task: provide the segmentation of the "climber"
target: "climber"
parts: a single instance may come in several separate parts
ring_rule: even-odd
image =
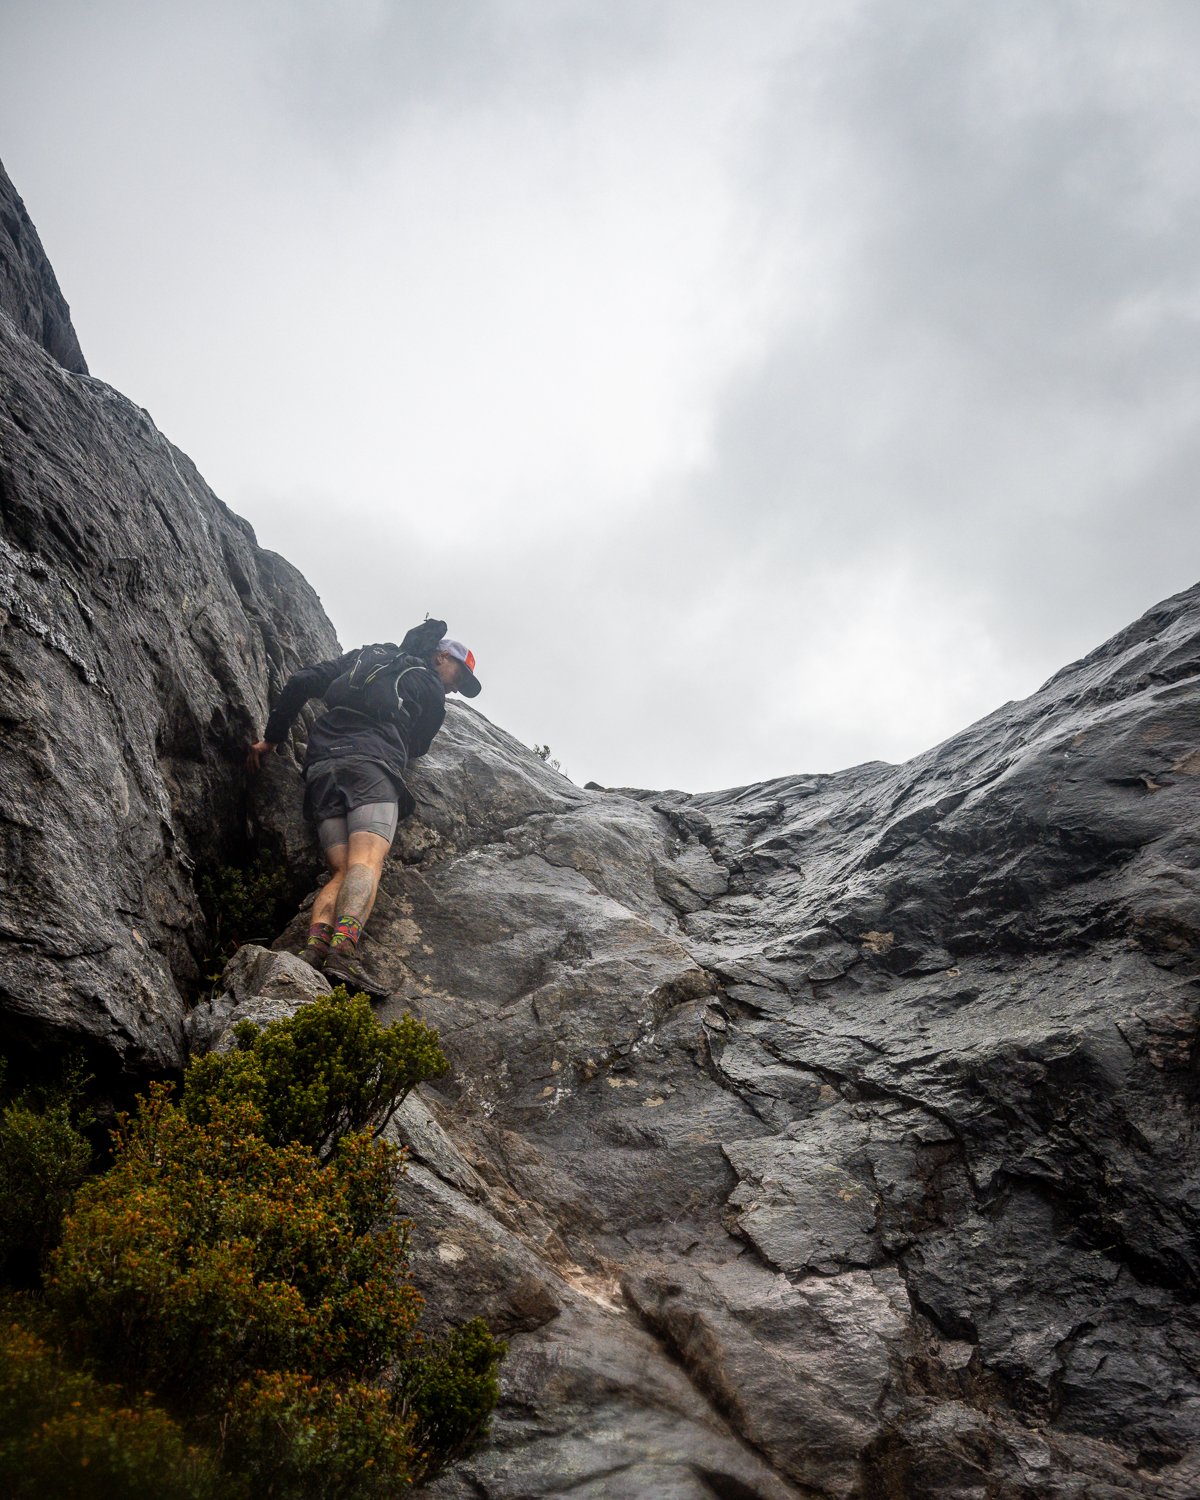
[[[454,691],[473,698],[481,691],[471,651],[446,635],[445,621],[429,620],[409,631],[399,645],[367,646],[295,673],[285,685],[268,720],[263,739],[250,746],[246,769],[257,773],[264,757],[285,738],[293,720],[308,698],[323,697],[328,707],[312,725],[305,760],[305,814],[316,823],[319,840],[332,874],[315,898],[302,958],[338,983],[370,992],[355,957],[360,934],[374,904],[383,865],[400,819],[411,813],[416,805],[402,778],[408,762],[425,754],[445,719],[445,695]]]

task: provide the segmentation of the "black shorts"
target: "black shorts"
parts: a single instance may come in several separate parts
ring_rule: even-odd
[[[306,816],[318,823],[331,818],[343,818],[356,807],[378,803],[400,803],[407,798],[407,790],[400,787],[384,768],[374,761],[350,757],[344,757],[319,761],[305,770],[306,786],[304,808]]]

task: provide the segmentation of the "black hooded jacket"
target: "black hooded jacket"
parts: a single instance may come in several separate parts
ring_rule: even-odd
[[[369,760],[383,767],[397,781],[402,777],[407,761],[425,755],[445,718],[445,689],[427,661],[414,655],[404,662],[422,669],[405,674],[402,693],[410,716],[407,725],[398,719],[383,720],[349,707],[331,707],[315,720],[310,734],[305,762],[306,768],[328,759],[352,757]],[[336,659],[303,669],[288,679],[266,724],[265,739],[276,745],[284,739],[301,707],[312,697],[323,698],[334,682],[353,667],[359,651],[351,651]]]

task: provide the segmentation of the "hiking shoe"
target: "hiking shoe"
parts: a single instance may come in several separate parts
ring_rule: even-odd
[[[389,997],[390,991],[381,988],[372,981],[355,955],[336,949],[331,951],[324,965],[325,976],[335,985],[342,984],[350,995],[360,992],[367,994],[372,1001],[381,1002]]]
[[[313,945],[304,947],[297,955],[301,961],[319,971],[323,970],[329,954],[328,948]]]

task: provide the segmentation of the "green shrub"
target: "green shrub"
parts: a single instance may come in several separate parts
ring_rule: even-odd
[[[438,1344],[425,1345],[415,1327],[422,1300],[407,1278],[407,1226],[396,1219],[395,1180],[403,1153],[373,1136],[414,1083],[446,1068],[435,1034],[411,1019],[380,1027],[366,999],[340,990],[263,1029],[240,1027],[235,1052],[198,1059],[187,1071],[180,1105],[167,1085],[154,1085],[133,1118],[120,1117],[110,1170],[80,1186],[49,1264],[46,1304],[75,1360],[143,1395],[136,1401],[93,1392],[37,1421],[64,1420],[59,1448],[87,1469],[107,1424],[121,1464],[139,1462],[148,1477],[160,1452],[164,1469],[142,1492],[190,1498],[194,1490],[170,1489],[167,1478],[201,1491],[210,1469],[181,1444],[199,1441],[225,1474],[223,1495],[269,1500],[378,1500],[435,1471],[481,1436],[497,1396],[496,1370],[505,1348],[477,1320]],[[105,1495],[124,1496],[116,1457],[113,1481]]]
[[[434,1031],[408,1015],[388,1026],[380,1025],[365,994],[349,997],[342,986],[302,1008],[294,1015],[261,1028],[244,1021],[235,1030],[237,1050],[200,1056],[187,1070],[182,1105],[190,1121],[205,1123],[222,1103],[249,1103],[262,1114],[265,1137],[273,1143],[298,1142],[328,1158],[342,1134],[372,1128],[378,1132],[415,1084],[445,1072],[448,1066]]]
[[[76,1072],[64,1084],[44,1092],[27,1090],[0,1108],[0,1278],[25,1287],[36,1284],[47,1256],[59,1240],[63,1217],[92,1160],[92,1149],[79,1128],[91,1122],[78,1103],[81,1081]]]
[[[207,1125],[192,1124],[160,1084],[118,1135],[113,1167],[81,1188],[53,1261],[48,1297],[80,1349],[118,1380],[143,1383],[200,1415],[219,1416],[237,1387],[259,1371],[304,1370],[322,1378],[375,1377],[404,1354],[422,1302],[407,1280],[405,1232],[396,1224],[380,1222],[391,1204],[398,1152],[368,1136],[345,1137],[328,1165],[300,1145],[275,1146],[262,1137],[259,1118],[250,1104],[219,1105]]]
[[[416,1454],[411,1439],[412,1422],[398,1415],[391,1391],[355,1383],[336,1388],[294,1371],[259,1376],[239,1389],[232,1404],[226,1451],[227,1464],[250,1481],[254,1494],[276,1500],[388,1500],[414,1480]]]
[[[399,1377],[404,1407],[414,1418],[414,1437],[419,1449],[423,1475],[431,1474],[459,1455],[469,1450],[486,1432],[489,1420],[499,1395],[498,1369],[507,1345],[493,1337],[482,1320],[477,1317],[437,1342],[427,1344],[410,1357]]]
[[[259,855],[249,867],[221,866],[198,881],[197,890],[208,921],[210,950],[205,967],[220,966],[244,943],[269,943],[284,923],[292,905],[291,876],[285,862],[264,853]]]
[[[144,1400],[131,1404],[121,1391],[68,1366],[44,1338],[11,1317],[13,1308],[0,1307],[0,1483],[8,1500],[146,1500],[228,1500],[245,1492],[222,1475],[213,1456],[188,1443],[180,1427],[163,1412]]]

